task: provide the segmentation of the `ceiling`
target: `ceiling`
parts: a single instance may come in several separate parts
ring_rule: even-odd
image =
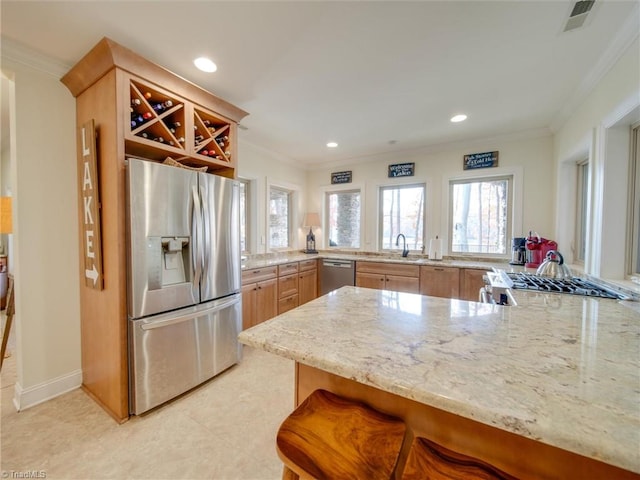
[[[553,131],[597,82],[638,32],[638,1],[597,0],[581,29],[562,32],[575,2],[527,0],[495,1],[280,1],[198,1],[1,1],[2,40],[26,47],[71,68],[104,35],[249,112],[240,131],[241,139],[309,168],[363,161],[405,150],[441,148],[454,142]],[[216,61],[219,70],[211,75],[197,71],[191,61],[202,54]],[[456,125],[448,120],[456,113],[466,113],[469,119]],[[326,148],[328,140],[340,143],[336,149]]]

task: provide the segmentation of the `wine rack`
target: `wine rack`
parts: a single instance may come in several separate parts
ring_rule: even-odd
[[[185,151],[186,147],[185,132],[185,107],[184,102],[157,89],[152,88],[148,85],[130,80],[130,134],[146,141],[154,142]]]
[[[224,162],[228,163],[232,161],[231,140],[232,134],[230,124],[209,112],[196,108],[194,110],[194,151],[198,156],[212,158],[220,162]]]
[[[128,78],[128,99],[129,105],[127,121],[129,125],[125,136],[127,141],[127,151],[132,154],[159,161],[169,157],[186,165],[198,167],[207,166],[209,170],[221,173],[235,167],[234,158],[236,124],[221,116],[141,79],[132,76]]]

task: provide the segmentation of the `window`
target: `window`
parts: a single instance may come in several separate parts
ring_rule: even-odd
[[[240,233],[241,253],[248,253],[250,240],[249,235],[249,226],[248,219],[250,218],[249,214],[250,196],[250,183],[248,180],[240,179],[240,192],[239,196],[240,212]]]
[[[575,252],[574,263],[584,264],[586,256],[587,222],[588,208],[589,178],[589,168],[588,159],[577,163],[577,187],[576,210]]]
[[[450,181],[450,225],[449,248],[450,253],[468,254],[507,255],[510,244],[511,226],[512,192],[513,176],[477,178],[454,180]]]
[[[276,187],[271,187],[269,193],[269,248],[287,248],[291,246],[291,199],[292,193],[290,191]]]
[[[379,243],[382,249],[396,249],[396,239],[399,234],[404,234],[406,238],[406,245],[409,250],[421,250],[424,244],[425,190],[425,184],[419,185],[409,185],[381,187],[379,203],[380,220]]]
[[[325,205],[327,230],[326,237],[326,244],[331,247],[354,248],[360,248],[361,214],[361,194],[360,190],[347,190],[349,191],[327,192],[325,197],[326,201]]]
[[[640,277],[640,126],[636,126],[632,131],[631,140],[631,171],[630,180],[631,184],[630,213],[630,232],[629,240],[631,243],[631,254],[629,272],[633,277]]]

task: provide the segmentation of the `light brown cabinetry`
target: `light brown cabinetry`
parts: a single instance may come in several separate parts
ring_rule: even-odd
[[[73,67],[61,80],[76,99],[76,120],[79,133],[82,126],[93,120],[98,137],[96,150],[100,188],[103,278],[103,289],[95,289],[81,281],[80,301],[83,389],[119,422],[129,418],[127,314],[126,183],[126,156],[137,156],[153,161],[163,161],[169,157],[186,165],[207,167],[208,172],[234,178],[236,165],[236,125],[247,113],[229,103],[108,39],[104,38]],[[78,196],[82,197],[84,162],[82,142],[78,140]],[[205,127],[205,119],[212,123],[213,131],[203,132],[203,141],[210,137],[206,145],[196,144],[196,127]],[[211,144],[215,152],[220,153],[212,143],[221,136],[218,147],[230,155],[203,156],[200,149]],[[84,205],[81,197],[78,203],[79,243],[83,245]],[[145,122],[132,124],[137,111]],[[80,249],[80,264],[84,266],[84,252]]]
[[[487,272],[487,269],[470,269],[464,268],[460,270],[460,294],[459,298],[463,300],[478,301],[480,289],[486,285],[483,279]]]
[[[302,305],[307,302],[317,298],[318,283],[317,278],[317,260],[307,260],[299,262],[299,285],[298,283],[299,291],[299,305]]]
[[[278,294],[277,291],[278,284],[276,267],[268,267],[258,269],[246,270],[242,272],[242,297],[243,329],[247,329],[273,317],[277,315]]]
[[[419,266],[391,263],[358,261],[356,264],[356,286],[412,293],[419,293],[420,289],[420,275]]]
[[[299,266],[298,262],[294,262],[290,263],[284,264],[278,266],[278,314],[280,314],[290,310],[298,306],[298,276]]]
[[[448,298],[458,298],[459,294],[459,286],[460,280],[459,269],[455,267],[425,266],[420,266],[420,293],[425,295]]]

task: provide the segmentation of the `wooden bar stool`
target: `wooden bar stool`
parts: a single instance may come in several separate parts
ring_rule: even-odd
[[[324,390],[316,390],[284,420],[278,431],[276,440],[278,455],[285,465],[283,479],[307,478],[326,479],[363,479],[370,480],[391,478],[401,449],[406,428],[403,421],[377,411],[361,403],[346,399]]]
[[[475,458],[452,451],[424,438],[418,437],[413,441],[402,476],[402,480],[512,480],[516,478],[487,463]]]

